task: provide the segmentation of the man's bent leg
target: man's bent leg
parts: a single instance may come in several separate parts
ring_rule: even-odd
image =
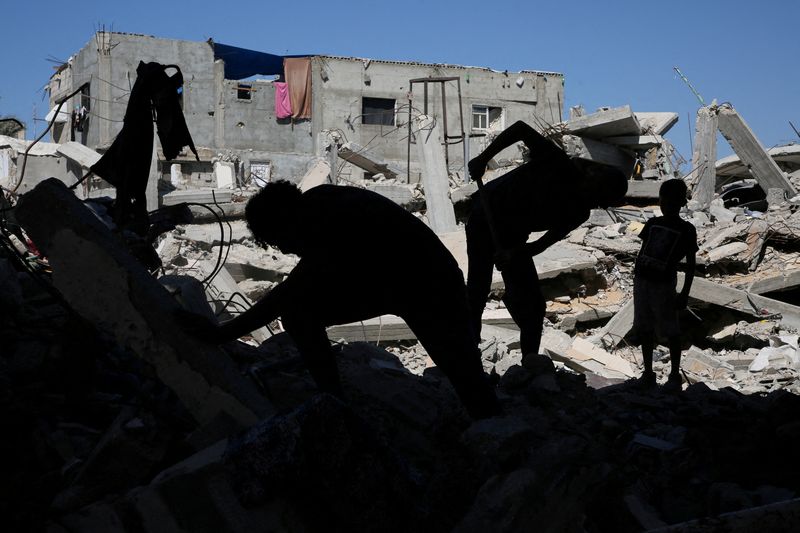
[[[503,299],[510,314],[520,329],[520,338],[522,354],[538,353],[541,339],[546,308],[546,304],[539,285],[538,276],[532,259],[526,258],[511,262],[502,272],[506,291]]]
[[[481,319],[491,288],[495,249],[491,239],[491,234],[482,212],[474,211],[467,224],[466,230],[468,261],[467,290],[467,296],[469,307],[469,321],[476,343],[480,343]]]
[[[499,404],[493,388],[482,367],[480,352],[471,337],[466,305],[455,305],[451,308],[439,310],[411,311],[403,313],[402,317],[410,327],[435,364],[445,373],[463,404],[472,418],[486,418],[500,413]]]

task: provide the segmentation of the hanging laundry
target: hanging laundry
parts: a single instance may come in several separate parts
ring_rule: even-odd
[[[283,82],[274,82],[273,84],[275,88],[275,114],[278,119],[284,119],[292,116],[292,111],[291,100],[287,83]]]
[[[127,227],[140,234],[146,233],[148,226],[145,191],[148,181],[154,141],[153,123],[154,117],[165,160],[170,160],[175,158],[184,146],[188,146],[199,160],[198,156],[179,103],[177,89],[183,85],[182,71],[176,66],[140,62],[137,68],[137,78],[131,91],[121,130],[105,154],[91,167],[91,171],[116,187],[117,194],[114,206],[114,219],[118,226]],[[169,68],[176,68],[177,74],[170,76],[164,71]]]
[[[284,59],[284,72],[290,95],[291,102],[292,116],[295,119],[307,119],[311,118],[311,101],[312,97],[311,86],[311,62],[310,58],[287,58]]]

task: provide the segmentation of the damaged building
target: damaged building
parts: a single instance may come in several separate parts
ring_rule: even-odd
[[[283,57],[221,45],[101,31],[50,80],[52,144],[0,137],[2,200],[0,232],[0,415],[4,429],[0,507],[9,530],[44,529],[50,532],[314,531],[598,532],[795,531],[800,523],[800,475],[790,452],[800,445],[800,200],[795,147],[765,150],[732,106],[704,106],[699,112],[692,171],[684,177],[666,134],[678,117],[670,112],[639,113],[624,105],[561,115],[564,88],[562,75],[319,56]],[[365,187],[404,185],[409,195],[384,190],[431,227],[467,273],[463,207],[477,187],[463,176],[464,155],[477,154],[496,131],[518,120],[529,122],[574,156],[619,167],[629,176],[629,204],[602,210],[534,259],[547,307],[540,358],[521,353],[519,332],[504,303],[503,278],[495,271],[479,345],[483,367],[496,385],[503,415],[475,421],[467,417],[450,384],[405,323],[393,315],[329,327],[347,402],[319,393],[294,343],[277,320],[219,347],[202,341],[184,331],[175,313],[182,308],[221,321],[241,314],[288,276],[299,257],[257,243],[240,215],[246,199],[269,179],[288,178],[305,189],[328,182]],[[693,198],[680,215],[696,227],[699,248],[688,310],[680,316],[685,332],[681,393],[636,387],[643,363],[633,326],[633,268],[644,223],[661,213],[655,198],[663,180],[678,177],[691,187]],[[140,60],[179,66],[183,81],[179,99],[191,137],[173,160],[146,145],[149,223],[144,237],[126,235],[107,213],[107,182],[71,189],[117,141]],[[484,179],[493,180],[526,161],[525,149],[512,147],[491,161]],[[300,63],[306,106],[296,107],[290,95],[293,63]],[[717,161],[713,134],[720,129],[738,155]],[[653,366],[661,382],[669,369],[667,348],[657,345]],[[762,192],[754,199],[725,195],[732,181]]]
[[[563,74],[535,71],[512,72],[454,65],[366,59],[315,54],[287,57],[215,43],[172,40],[142,35],[100,32],[53,75],[49,85],[51,107],[79,87],[81,92],[64,105],[70,111],[59,115],[53,133],[53,141],[59,143],[74,140],[101,152],[118,133],[137,65],[140,60],[180,65],[187,74],[181,98],[186,121],[201,152],[201,161],[179,160],[181,174],[200,183],[212,174],[211,158],[235,160],[238,179],[297,179],[308,171],[309,155],[325,156],[333,143],[353,152],[367,152],[386,164],[382,173],[418,182],[420,169],[413,148],[409,157],[407,142],[412,108],[439,116],[450,147],[448,164],[454,169],[463,168],[463,137],[470,138],[471,153],[477,153],[483,136],[519,120],[546,126],[561,121],[560,108],[563,101]],[[336,173],[352,180],[380,172],[347,165]],[[443,81],[410,83],[421,78],[432,78]],[[170,166],[160,169],[169,182]]]

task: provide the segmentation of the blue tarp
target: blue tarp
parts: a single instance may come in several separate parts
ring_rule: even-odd
[[[255,51],[218,43],[211,41],[215,59],[223,59],[225,66],[224,75],[226,79],[236,80],[247,78],[254,75],[279,75],[283,73],[283,61],[285,57],[308,57],[308,54],[302,55],[292,55],[284,56]]]

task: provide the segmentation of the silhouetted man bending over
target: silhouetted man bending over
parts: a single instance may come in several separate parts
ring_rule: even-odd
[[[284,252],[298,255],[301,259],[288,277],[245,313],[221,325],[210,335],[215,341],[233,340],[281,316],[284,327],[296,344],[313,378],[321,390],[341,396],[342,391],[335,359],[325,330],[326,326],[358,321],[384,314],[394,314],[403,318],[436,364],[448,377],[472,417],[489,417],[498,411],[497,399],[483,371],[480,355],[471,333],[463,277],[454,258],[425,224],[393,202],[375,193],[352,187],[321,185],[302,193],[291,182],[279,181],[268,185],[247,203],[246,218],[251,232],[259,243],[275,246]]]
[[[505,285],[504,301],[512,317],[520,328],[522,354],[538,353],[546,307],[532,258],[563,238],[589,218],[590,208],[611,206],[622,200],[627,190],[627,179],[620,171],[611,167],[571,159],[564,151],[524,122],[518,121],[497,136],[484,152],[469,162],[469,172],[473,179],[480,180],[491,157],[520,140],[530,149],[530,161],[486,184],[473,200],[473,210],[466,226],[468,260],[468,293],[474,334],[480,336],[481,318],[491,287],[493,264],[501,271]],[[531,243],[526,243],[530,232],[547,231],[542,237]],[[484,202],[490,209],[489,217],[485,211]]]

